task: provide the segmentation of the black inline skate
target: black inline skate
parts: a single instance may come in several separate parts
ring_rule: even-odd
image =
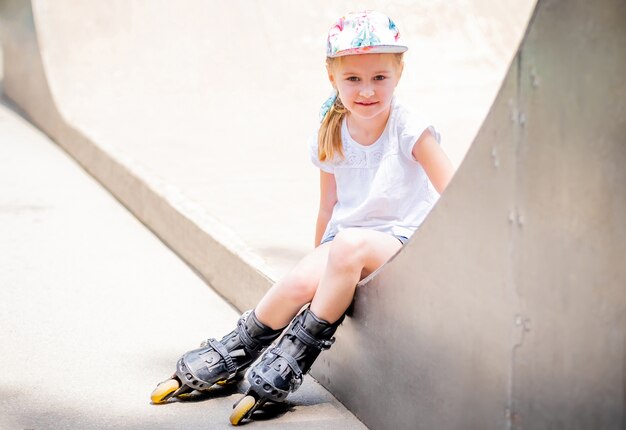
[[[162,403],[173,397],[179,396],[196,390],[201,391],[207,390],[216,383],[222,385],[241,379],[245,371],[259,356],[280,334],[282,330],[274,330],[261,323],[256,317],[253,311],[248,311],[239,318],[235,330],[223,337],[221,341],[214,339],[209,339],[201,344],[200,348],[185,353],[177,362],[175,374],[170,378],[160,383],[151,394],[152,403],[157,404]]]
[[[231,424],[237,425],[245,419],[249,419],[255,411],[268,401],[277,402],[283,402],[289,393],[297,390],[302,383],[303,377],[310,369],[316,359],[322,351],[330,348],[334,341],[333,335],[344,318],[332,324],[320,319],[307,308],[302,313],[295,317],[276,347],[266,351],[258,363],[248,371],[247,377],[250,387],[244,397],[234,405],[234,410],[230,417]]]

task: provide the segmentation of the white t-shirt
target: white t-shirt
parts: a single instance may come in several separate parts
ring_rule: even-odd
[[[342,124],[342,139],[344,158],[337,157],[329,162],[320,162],[318,156],[317,131],[309,143],[310,154],[313,163],[323,171],[334,174],[337,187],[337,202],[323,237],[325,239],[347,228],[365,228],[399,236],[410,237],[420,225],[434,205],[439,196],[422,167],[412,156],[413,147],[424,131],[428,128],[439,143],[439,136],[432,125],[412,113],[393,98],[390,116],[383,132],[377,141],[367,147],[351,139],[345,119]]]

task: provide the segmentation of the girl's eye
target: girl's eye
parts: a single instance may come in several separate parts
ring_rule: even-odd
[[[378,75],[374,77],[374,80],[379,81],[381,81],[387,78],[383,75]]]
[[[348,81],[355,82],[359,81],[359,78],[355,76],[351,76],[347,78]]]

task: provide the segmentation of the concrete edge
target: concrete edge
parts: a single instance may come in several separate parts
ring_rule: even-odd
[[[238,236],[172,185],[163,181],[140,164],[113,146],[95,140],[70,125],[60,112],[49,84],[37,37],[37,28],[31,2],[6,1],[1,9],[3,27],[2,42],[4,50],[4,96],[21,108],[27,118],[61,147],[108,190],[145,225],[195,270],[216,291],[240,310],[251,308],[256,304],[271,285],[274,275],[271,270],[258,255],[254,254]]]
[[[44,127],[39,127],[107,189],[132,213],[167,245],[200,274],[209,285],[240,310],[251,308],[271,285],[271,270],[258,255],[252,253],[246,245],[234,232],[212,217],[202,208],[183,194],[180,190],[158,178],[136,161],[128,157],[112,146],[98,143],[74,128],[65,123],[55,131]],[[13,99],[9,91],[8,98],[19,105],[18,101]]]

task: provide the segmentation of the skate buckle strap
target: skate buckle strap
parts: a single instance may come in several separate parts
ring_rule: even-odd
[[[249,350],[258,351],[263,348],[261,342],[257,341],[250,336],[246,329],[245,324],[246,320],[251,312],[252,311],[248,311],[243,317],[239,319],[237,324],[238,326],[238,334],[240,339]]]
[[[314,337],[306,330],[301,322],[297,321],[294,325],[292,330],[295,336],[304,343],[309,346],[317,348],[321,351],[329,349],[333,344],[336,338],[332,338],[328,340],[324,339],[318,339]]]
[[[284,359],[288,364],[294,372],[294,377],[301,381],[303,373],[298,364],[296,360],[289,354],[285,352],[281,349],[277,347],[272,348],[270,352]]]
[[[225,346],[221,343],[215,339],[208,339],[208,344],[224,359],[227,369],[229,373],[229,379],[233,378],[237,372],[237,367],[233,361]]]

